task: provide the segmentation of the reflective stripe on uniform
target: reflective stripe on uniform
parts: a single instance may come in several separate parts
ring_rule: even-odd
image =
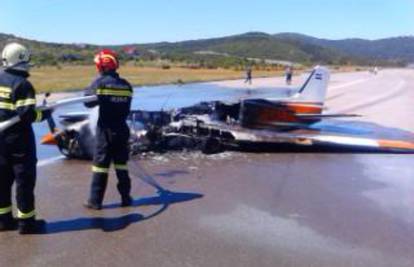
[[[96,166],[92,166],[92,171],[96,173],[107,173],[109,172],[109,168],[104,168]]]
[[[11,98],[12,89],[7,87],[0,86],[0,97],[5,99],[10,100]]]
[[[27,213],[23,213],[22,211],[18,210],[17,211],[17,217],[20,219],[28,219],[34,217],[36,214],[35,210],[33,210]]]
[[[7,87],[0,86],[0,93],[6,93],[10,94],[12,91],[12,89]]]
[[[0,109],[12,110],[13,112],[15,109],[15,105],[10,103],[8,103],[0,102]]]
[[[128,168],[127,164],[114,164],[115,169],[118,170],[126,170],[127,172]]]
[[[0,215],[2,215],[10,213],[12,210],[12,206],[7,206],[9,207],[1,208],[0,209]]]
[[[114,89],[116,90],[110,89],[98,89],[97,91],[97,95],[115,96],[132,97],[132,92],[128,90]]]
[[[43,115],[41,110],[35,110],[36,116],[35,120],[36,122],[40,122],[43,118]]]
[[[27,98],[29,99],[20,100],[16,101],[16,105],[15,103],[16,108],[22,107],[25,106],[34,105],[36,104],[36,100],[33,98]]]
[[[11,93],[8,93],[0,91],[0,96],[1,98],[10,99],[11,97]]]

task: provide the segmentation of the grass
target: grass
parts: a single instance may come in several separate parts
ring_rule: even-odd
[[[181,81],[185,83],[206,81],[221,80],[244,78],[244,72],[240,71],[221,69],[191,69],[174,67],[170,69],[164,69],[152,67],[122,66],[119,73],[132,84],[136,86],[147,85],[154,85],[174,83]],[[97,74],[94,66],[69,66],[55,67],[50,66],[46,67],[32,68],[30,80],[33,84],[37,92],[57,92],[81,90],[88,86]],[[280,75],[283,72],[269,71],[264,70],[262,71],[257,70],[253,73],[255,77],[264,77]]]

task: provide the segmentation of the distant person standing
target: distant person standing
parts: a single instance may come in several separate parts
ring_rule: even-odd
[[[251,85],[252,83],[252,68],[250,65],[248,68],[247,66],[246,73],[246,79],[244,83],[247,83]]]
[[[285,70],[286,82],[287,85],[291,85],[292,81],[293,73],[293,66],[287,66]]]

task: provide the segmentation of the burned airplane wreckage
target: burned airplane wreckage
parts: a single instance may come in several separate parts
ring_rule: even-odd
[[[394,139],[385,137],[390,129],[378,127],[373,124],[365,124],[363,128],[360,123],[347,120],[339,120],[340,117],[355,117],[351,114],[322,114],[329,78],[329,72],[326,68],[316,67],[305,83],[292,97],[284,99],[246,99],[233,103],[225,103],[220,101],[204,102],[188,107],[167,111],[155,111],[133,110],[130,114],[128,122],[131,130],[130,147],[131,154],[137,154],[150,151],[163,153],[168,151],[197,150],[209,154],[227,151],[266,152],[366,152],[389,153],[414,153],[414,143],[410,142],[410,138],[404,138]],[[64,129],[50,134],[43,139],[44,144],[56,144],[63,155],[69,158],[91,159],[93,153],[94,134],[87,114],[67,114],[60,117]]]

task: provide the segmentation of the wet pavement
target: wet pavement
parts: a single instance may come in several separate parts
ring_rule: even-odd
[[[0,266],[264,266],[414,266],[414,155],[306,153],[251,154],[229,153],[207,156],[197,153],[176,153],[166,155],[151,155],[132,159],[130,165],[133,183],[134,208],[119,208],[119,197],[116,191],[116,179],[110,179],[103,211],[92,212],[83,209],[82,204],[88,193],[90,178],[90,166],[89,162],[60,160],[44,163],[39,169],[37,192],[38,215],[48,220],[47,231],[41,235],[22,237],[13,232],[0,234]],[[362,73],[333,74],[327,104],[330,112],[350,112],[365,115],[360,120],[373,122],[389,127],[414,132],[414,92],[410,85],[414,83],[414,72],[409,70],[386,70],[375,76]],[[282,79],[268,80],[269,87],[282,84]],[[57,155],[52,152],[41,151],[44,160]],[[230,90],[235,82],[214,85]],[[238,90],[242,94],[255,88]],[[168,102],[174,103],[175,95]]]

